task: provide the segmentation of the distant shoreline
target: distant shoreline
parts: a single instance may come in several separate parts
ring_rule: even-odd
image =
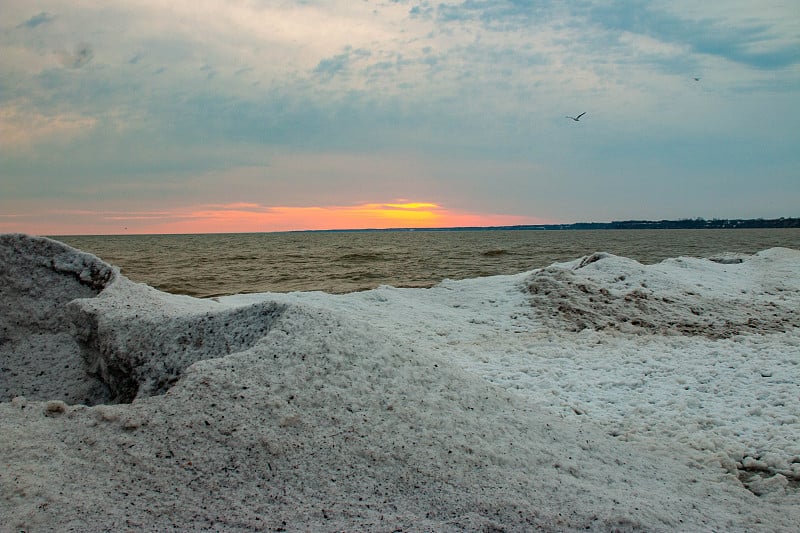
[[[702,218],[690,219],[649,221],[643,220],[634,220],[603,222],[581,222],[566,224],[547,224],[492,226],[476,226],[432,228],[389,228],[296,230],[288,233],[313,232],[322,233],[353,232],[450,231],[501,231],[534,230],[548,231],[559,230],[631,230],[654,229],[765,229],[800,228],[800,218],[782,218],[775,219],[715,219],[707,220]]]

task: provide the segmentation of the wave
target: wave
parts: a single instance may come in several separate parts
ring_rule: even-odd
[[[341,255],[337,259],[338,261],[351,262],[369,262],[380,261],[385,260],[385,255],[378,253],[362,252],[358,253],[349,253]]]
[[[509,255],[511,254],[511,252],[507,250],[503,249],[495,249],[493,250],[488,250],[482,253],[481,255],[485,257],[495,257]]]

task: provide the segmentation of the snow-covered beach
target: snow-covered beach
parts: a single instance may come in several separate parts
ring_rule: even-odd
[[[651,266],[603,253],[516,275],[443,282],[430,289],[383,288],[341,295],[312,292],[227,296],[211,300],[172,295],[132,282],[99,259],[51,240],[17,235],[0,235],[0,429],[0,521],[7,530],[120,530],[451,531],[608,530],[697,531],[790,531],[800,522],[800,251],[775,247],[751,256],[671,259]]]

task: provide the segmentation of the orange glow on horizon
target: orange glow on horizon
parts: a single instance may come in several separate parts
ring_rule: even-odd
[[[205,206],[185,214],[179,220],[164,223],[164,229],[168,231],[201,233],[218,232],[360,229],[414,228],[447,226],[452,214],[433,203],[368,203],[351,206],[312,206],[304,207],[282,206],[266,207],[255,205],[238,203],[222,206]]]
[[[171,210],[115,212],[67,211],[41,213],[35,217],[36,222],[24,223],[27,216],[0,218],[0,232],[19,231],[42,235],[146,233],[153,234],[188,233],[235,233],[320,230],[467,227],[479,227],[545,223],[540,218],[465,212],[448,209],[436,203],[400,200],[386,203],[366,203],[348,206],[264,206],[250,202],[238,202],[226,204],[210,204]]]

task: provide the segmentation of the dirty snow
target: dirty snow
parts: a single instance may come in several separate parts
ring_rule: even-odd
[[[800,251],[774,248],[751,256],[672,259],[652,266],[602,253],[519,275],[444,282],[431,289],[381,288],[338,296],[315,292],[227,296],[210,301],[166,294],[130,281],[97,258],[46,239],[0,235],[0,359],[0,521],[9,531],[46,529],[94,531],[128,529],[450,531],[607,530],[792,530],[800,520],[800,343]]]

